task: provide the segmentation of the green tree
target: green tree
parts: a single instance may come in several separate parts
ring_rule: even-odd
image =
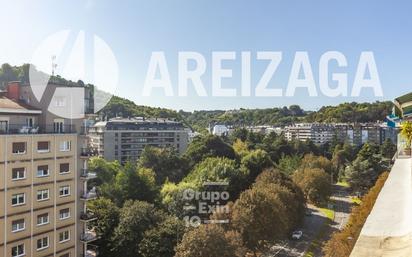
[[[166,180],[174,182],[180,181],[186,174],[187,169],[186,164],[187,162],[180,158],[176,150],[172,148],[159,148],[148,146],[143,151],[138,161],[138,166],[151,169],[155,172],[156,176],[156,181],[158,185],[163,184]]]
[[[391,140],[387,138],[380,147],[380,154],[384,157],[388,158],[392,158],[396,152],[396,145],[392,143],[392,141]]]
[[[185,201],[184,194],[185,190],[192,190],[196,191],[200,188],[192,182],[187,182],[183,181],[177,184],[170,182],[166,182],[163,186],[160,192],[162,204],[167,211],[171,213],[180,218],[182,218],[186,215],[191,214],[186,212],[184,206],[187,201]]]
[[[241,237],[237,232],[231,231],[226,232],[218,225],[201,225],[200,227],[191,230],[185,233],[181,243],[177,246],[175,257],[214,257],[218,256],[223,257],[244,257],[246,253],[246,249],[243,245]]]
[[[236,165],[235,161],[226,158],[218,157],[210,157],[205,159],[197,165],[195,167],[188,175],[184,180],[186,182],[193,183],[199,188],[203,188],[203,182],[227,182],[228,184],[226,190],[228,190],[231,196],[237,196],[244,188],[246,177],[247,175],[243,169],[239,169]]]
[[[114,245],[113,250],[116,254],[116,256],[131,257],[144,257],[140,252],[139,244],[143,240],[145,231],[153,228],[158,224],[164,221],[167,216],[164,212],[157,209],[153,205],[146,202],[129,200],[125,202],[123,207],[120,212],[119,224],[114,231],[114,235],[111,239]]]
[[[302,156],[298,155],[290,155],[292,156],[286,155],[282,155],[282,156],[279,160],[277,165],[276,163],[276,168],[280,170],[282,172],[287,175],[292,175],[292,173],[296,171],[300,166],[302,158]]]
[[[96,229],[96,232],[99,238],[96,244],[99,248],[99,254],[103,256],[111,257],[115,257],[116,255],[112,250],[113,243],[111,239],[114,233],[114,231],[119,221],[119,214],[120,210],[111,200],[106,198],[101,197],[92,201],[88,204],[88,208],[90,212],[94,214],[97,219],[93,223]]]
[[[142,257],[171,257],[175,256],[175,249],[176,245],[180,242],[185,230],[184,222],[172,216],[168,216],[165,220],[154,227],[150,229],[145,231],[144,236],[142,240],[139,244],[139,251]]]
[[[116,176],[114,188],[116,197],[114,200],[120,206],[125,201],[130,199],[135,200],[139,200],[151,202],[154,202],[158,196],[158,189],[155,182],[155,176],[153,171],[149,169],[145,168],[138,168],[132,163],[128,162]]]
[[[235,159],[235,153],[232,147],[226,143],[222,141],[221,137],[210,135],[200,136],[195,138],[189,145],[186,151],[185,156],[189,163],[189,167],[192,167],[203,160],[208,157],[225,157],[231,159]]]
[[[246,170],[248,174],[248,183],[251,184],[255,179],[264,169],[274,167],[274,164],[271,159],[269,155],[266,151],[259,149],[258,150],[254,150],[250,152],[241,159],[241,166],[246,169]]]
[[[351,165],[346,167],[345,172],[345,176],[348,182],[353,190],[358,191],[362,193],[367,191],[370,187],[374,185],[378,177],[384,170],[389,168],[389,165],[382,161],[381,156],[375,152],[379,152],[379,149],[377,150],[369,144],[365,143],[357,154],[357,158],[353,161]]]

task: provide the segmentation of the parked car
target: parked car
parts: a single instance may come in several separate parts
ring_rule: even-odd
[[[298,231],[294,231],[292,234],[292,239],[296,240],[300,240],[302,238],[303,234],[304,233],[300,230],[296,230]]]

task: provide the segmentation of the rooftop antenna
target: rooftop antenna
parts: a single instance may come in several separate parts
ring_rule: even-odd
[[[51,57],[52,61],[52,75],[53,77],[55,73],[55,69],[57,68],[57,63],[55,63],[56,59],[56,55],[54,55]]]

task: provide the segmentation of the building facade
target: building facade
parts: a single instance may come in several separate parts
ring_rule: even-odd
[[[177,150],[181,155],[186,150],[188,143],[188,130],[184,128],[183,124],[179,122],[163,119],[156,119],[134,118],[127,119],[123,118],[115,118],[108,121],[104,121],[98,122],[88,130],[91,144],[91,148],[95,149],[98,154],[108,160],[117,160],[123,164],[128,161],[136,161],[140,156],[143,150],[146,146],[163,147],[171,147]]]
[[[14,257],[31,256],[52,256],[63,257],[86,256],[95,256],[96,252],[88,248],[88,244],[96,239],[93,229],[85,225],[92,218],[91,214],[86,218],[87,211],[86,202],[90,195],[85,180],[87,172],[87,164],[84,160],[89,159],[89,153],[84,149],[87,145],[82,134],[82,120],[69,119],[60,117],[48,111],[48,107],[53,96],[46,101],[37,101],[27,84],[23,86],[16,81],[8,84],[7,91],[0,93],[0,256]],[[45,96],[52,96],[58,85],[50,85],[45,91]]]

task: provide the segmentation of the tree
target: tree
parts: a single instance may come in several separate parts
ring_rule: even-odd
[[[163,184],[166,180],[174,182],[180,181],[186,174],[187,169],[186,164],[187,162],[180,158],[176,150],[172,148],[159,148],[148,146],[144,148],[144,149],[138,161],[138,166],[151,169],[155,172],[156,176],[156,181],[158,185]]]
[[[303,193],[299,186],[292,181],[292,179],[278,170],[272,168],[264,171],[257,177],[255,182],[253,185],[254,188],[269,188],[273,185],[280,185],[280,190],[275,191],[280,199],[286,207],[288,222],[288,228],[292,229],[297,226],[303,221],[305,210],[306,201]]]
[[[236,154],[241,157],[245,156],[249,151],[249,146],[247,142],[243,141],[240,139],[236,139],[236,140],[233,144],[233,148]]]
[[[200,136],[195,138],[189,145],[186,151],[185,156],[189,163],[189,167],[194,167],[198,163],[208,157],[225,157],[229,159],[235,159],[236,155],[232,147],[224,142],[222,140],[220,137],[212,135],[208,135],[204,136]]]
[[[199,188],[204,188],[203,183],[206,182],[227,182],[228,184],[227,188],[226,188],[232,197],[237,196],[244,187],[247,174],[246,174],[244,170],[238,168],[234,160],[229,159],[221,157],[210,157],[205,159],[201,162],[195,166],[195,167],[188,175],[184,180],[186,182],[192,183]]]
[[[170,182],[166,182],[163,186],[160,192],[162,204],[167,211],[171,213],[180,218],[182,218],[186,215],[189,215],[185,211],[184,207],[186,202],[184,195],[185,190],[191,190],[196,191],[200,188],[192,182],[187,182],[183,181],[177,184]]]
[[[139,244],[139,251],[142,257],[171,257],[175,256],[175,249],[176,245],[180,242],[185,230],[184,223],[176,217],[170,216],[165,219],[165,220],[154,227],[150,229],[145,231],[144,236],[142,240]]]
[[[267,247],[267,243],[284,238],[287,234],[288,230],[288,215],[286,206],[277,195],[277,190],[283,190],[279,185],[275,184],[269,187],[254,187],[243,192],[233,206],[232,215],[232,222],[233,226],[241,234],[246,247],[255,253]]]
[[[120,163],[117,161],[110,162],[105,160],[105,159],[98,157],[93,157],[95,158],[91,158],[88,164],[88,170],[96,173],[97,177],[90,182],[94,186],[99,186],[105,183],[113,184],[116,176],[119,171],[120,171],[121,167]]]
[[[97,219],[93,222],[99,239],[96,244],[99,248],[99,254],[103,256],[113,257],[117,256],[112,250],[113,243],[111,239],[114,233],[113,233],[119,221],[119,214],[120,210],[111,200],[106,198],[101,197],[92,201],[88,204],[88,208],[90,212],[94,214]]]
[[[326,203],[328,199],[331,194],[332,190],[330,180],[330,175],[326,173],[323,169],[315,168],[305,168],[294,173],[292,177],[294,182],[300,187],[305,195],[306,199],[316,204]]]
[[[143,168],[137,169],[136,165],[128,162],[116,176],[114,188],[115,188],[115,193],[117,197],[114,200],[120,205],[125,201],[129,199],[136,200],[141,200],[150,202],[154,202],[158,195],[158,189],[155,183],[155,176],[153,171],[149,169]]]
[[[406,147],[409,148],[411,147],[412,137],[412,122],[408,121],[404,121],[401,126],[401,135],[405,138],[406,142]]]
[[[114,236],[111,238],[114,245],[113,249],[117,256],[130,257],[143,257],[139,250],[140,250],[139,244],[144,237],[144,233],[166,219],[167,215],[162,211],[156,209],[153,205],[146,202],[129,200],[125,202],[123,207],[120,212],[120,218],[119,223],[114,232]]]
[[[202,225],[197,228],[191,230],[185,233],[181,243],[177,246],[175,257],[214,257],[218,256],[223,257],[244,257],[246,253],[246,249],[243,245],[241,237],[237,232],[231,231],[226,232],[218,225]]]
[[[358,191],[362,193],[366,192],[370,187],[374,185],[378,177],[384,170],[388,168],[388,165],[383,162],[380,157],[376,152],[380,150],[374,149],[370,144],[366,143],[362,146],[362,149],[358,152],[357,157],[350,166],[346,167],[345,172],[345,176],[352,189]]]
[[[388,138],[387,138],[380,147],[380,154],[384,157],[388,158],[392,158],[396,152],[396,145],[392,143],[392,141]]]
[[[280,170],[282,172],[287,175],[292,175],[292,173],[296,171],[299,167],[301,163],[302,156],[298,155],[290,155],[292,156],[286,155],[282,155],[282,156],[279,160],[277,165],[276,163],[276,168]]]
[[[248,174],[248,181],[250,185],[255,179],[264,169],[274,167],[274,164],[269,156],[266,151],[259,149],[250,152],[241,159],[241,166],[245,168],[247,170]]]

